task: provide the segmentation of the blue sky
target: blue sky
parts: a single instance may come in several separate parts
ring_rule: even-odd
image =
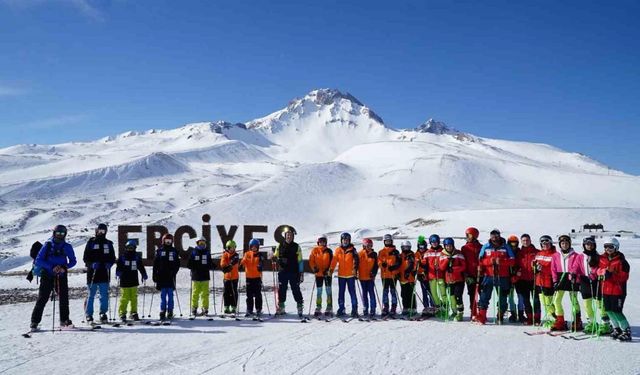
[[[432,117],[479,136],[549,143],[571,151],[582,152],[617,169],[640,176],[640,47],[640,1],[532,1],[527,3],[508,1],[352,1],[308,1],[282,2],[126,0],[0,0],[0,131],[0,147],[18,143],[55,143],[72,140],[88,140],[133,129],[174,128],[188,122],[207,120],[245,121],[271,113],[314,88],[331,87],[350,92],[378,113],[391,127],[412,128]]]

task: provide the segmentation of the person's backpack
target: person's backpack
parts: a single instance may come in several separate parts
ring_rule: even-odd
[[[32,244],[32,246],[30,250],[30,256],[33,260],[34,263],[38,254],[43,246],[43,244],[38,241],[37,241]],[[32,281],[34,276],[33,271],[33,264],[31,269],[26,277],[26,279],[30,282]]]

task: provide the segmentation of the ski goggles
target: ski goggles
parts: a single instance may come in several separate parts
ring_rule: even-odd
[[[103,235],[107,233],[107,231],[103,229],[98,230],[96,232],[97,234],[101,234]]]
[[[197,240],[196,245],[202,246],[206,246],[206,241],[198,241]]]
[[[542,244],[550,244],[551,242],[550,240],[546,240],[546,239],[539,242]]]
[[[615,246],[611,244],[605,244],[604,247],[606,249],[615,249]]]
[[[165,241],[164,239],[164,244],[171,245],[173,242],[173,240],[167,239]]]
[[[54,232],[54,236],[65,237],[67,233],[65,232],[59,231]]]

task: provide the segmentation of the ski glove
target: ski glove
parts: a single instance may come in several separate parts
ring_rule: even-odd
[[[472,284],[476,283],[476,279],[472,277],[466,277],[466,283],[468,284]]]
[[[27,276],[26,275],[26,279],[30,282],[32,282],[33,278],[34,278],[33,271],[34,270],[30,270]]]
[[[319,272],[318,268],[314,268],[316,267],[312,268],[312,271],[314,274]]]
[[[418,274],[417,276],[418,280],[423,281],[425,280],[425,275],[423,274]]]
[[[116,277],[119,278],[121,278],[122,273],[121,271],[117,271],[116,273]]]

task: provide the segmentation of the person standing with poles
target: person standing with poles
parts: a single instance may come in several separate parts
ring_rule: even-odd
[[[247,310],[245,317],[253,317],[254,305],[255,307],[255,319],[261,319],[262,315],[262,307],[263,303],[262,294],[262,280],[263,260],[259,252],[260,246],[260,241],[254,238],[249,241],[249,251],[245,252],[244,256],[240,263],[245,269],[246,283],[246,302]]]
[[[516,263],[515,268],[517,279],[515,286],[518,295],[522,297],[524,305],[524,311],[525,315],[523,320],[523,324],[528,325],[533,325],[534,314],[540,315],[540,302],[532,306],[532,295],[536,295],[533,289],[534,281],[534,263],[538,250],[532,245],[530,236],[524,233],[521,237],[522,246],[516,256]]]
[[[154,260],[153,267],[153,280],[156,284],[156,289],[161,292],[160,299],[160,312],[159,316],[161,321],[169,320],[173,319],[174,298],[175,280],[180,267],[180,261],[178,252],[173,246],[173,236],[169,234],[162,235],[162,245],[157,249]]]
[[[191,276],[191,293],[190,297],[191,313],[191,319],[199,315],[198,312],[199,302],[202,309],[200,315],[204,316],[208,315],[209,301],[209,289],[210,273],[214,268],[214,264],[212,260],[211,253],[207,245],[207,241],[204,237],[200,237],[196,242],[196,247],[192,249],[189,255],[188,264]]]
[[[110,277],[110,272],[111,268],[116,261],[116,257],[113,242],[106,238],[108,228],[106,224],[100,223],[95,230],[95,236],[90,238],[85,247],[83,259],[87,269],[87,284],[89,293],[86,303],[85,319],[89,323],[93,323],[94,301],[95,295],[99,290],[100,296],[100,322],[106,324],[109,320],[107,314],[109,307]]]
[[[448,237],[443,240],[444,248],[439,259],[439,265],[441,273],[444,274],[447,291],[449,298],[449,305],[451,308],[451,314],[450,318],[462,322],[464,309],[463,298],[464,285],[465,280],[464,275],[466,271],[466,263],[465,258],[461,251],[455,248],[455,243],[453,238]]]
[[[126,324],[127,313],[127,309],[130,304],[130,318],[134,321],[139,321],[138,308],[138,287],[139,285],[138,272],[141,276],[144,284],[148,277],[143,263],[141,254],[136,252],[137,244],[136,240],[128,240],[125,245],[125,250],[117,260],[116,269],[116,275],[119,280],[122,292],[118,314],[122,322]],[[143,308],[143,316],[144,314],[144,306]]]
[[[493,290],[493,288],[497,288],[498,300],[497,323],[502,325],[504,314],[507,309],[507,298],[510,288],[510,268],[515,262],[515,257],[509,245],[504,238],[502,238],[499,230],[495,229],[490,232],[490,240],[482,248],[479,255],[479,263],[484,277],[482,281],[477,323],[486,324],[487,318],[487,311]]]
[[[384,248],[379,251],[378,256],[378,263],[379,265],[383,288],[382,295],[382,311],[381,315],[383,319],[390,316],[391,318],[395,317],[398,302],[397,293],[395,286],[397,281],[397,277],[401,263],[400,254],[393,242],[393,238],[391,234],[385,234],[383,237]],[[389,307],[389,293],[391,296],[391,310]]]
[[[435,307],[433,298],[431,294],[427,278],[428,268],[428,255],[427,257],[428,245],[424,235],[419,235],[417,242],[417,249],[415,254],[416,264],[416,278],[419,283],[422,295],[422,300],[423,308],[420,319],[426,319],[435,316]]]
[[[221,258],[220,266],[224,275],[224,290],[223,294],[224,314],[231,315],[235,318],[237,302],[238,302],[239,265],[240,261],[239,255],[236,250],[236,242],[230,239],[225,245],[225,250]]]
[[[478,284],[479,279],[478,275],[479,255],[482,245],[478,240],[479,234],[479,230],[474,227],[470,227],[465,230],[466,244],[462,246],[461,251],[465,258],[466,272],[466,282],[467,292],[469,299],[471,322],[476,321],[477,313],[477,298],[479,285]]]
[[[582,270],[583,256],[574,251],[571,245],[571,238],[567,235],[561,235],[559,238],[560,251],[555,253],[552,257],[551,266],[555,292],[554,299],[554,303],[556,315],[556,319],[554,324],[551,328],[552,331],[564,331],[568,329],[567,324],[564,318],[564,311],[562,302],[565,292],[569,292],[570,302],[572,309],[572,331],[582,331],[581,312],[577,296],[580,286],[580,280],[584,274]]]
[[[294,299],[297,305],[297,310],[299,318],[303,319],[304,300],[300,289],[300,285],[304,280],[302,251],[299,245],[294,241],[295,233],[292,228],[286,227],[283,231],[282,236],[284,237],[284,241],[277,245],[272,258],[279,267],[278,278],[278,305],[276,308],[276,315],[286,315],[285,304],[287,296],[288,285],[290,285]]]
[[[436,311],[435,312],[436,316],[445,319],[447,318],[446,309],[446,290],[444,280],[444,274],[440,272],[439,265],[439,261],[443,248],[440,243],[440,236],[437,234],[432,234],[429,238],[430,247],[426,253],[429,285],[432,297],[433,297]]]
[[[535,293],[538,297],[539,305],[543,305],[545,309],[545,314],[543,318],[538,314],[534,314],[534,325],[543,325],[549,328],[553,325],[556,317],[553,301],[554,292],[552,271],[551,268],[551,262],[556,250],[551,237],[547,235],[540,236],[540,245],[541,249],[536,255],[534,265]],[[534,295],[533,305],[536,305],[536,299]]]
[[[620,244],[616,238],[611,238],[604,243],[605,253],[600,256],[597,274],[602,283],[602,292],[605,310],[610,319],[614,329],[611,334],[611,338],[623,342],[632,340],[630,325],[626,317],[623,312],[623,309],[627,294],[627,283],[629,278],[630,266],[623,253],[619,252]]]
[[[330,318],[333,314],[332,303],[332,279],[328,274],[333,258],[333,250],[327,247],[327,237],[323,235],[317,239],[317,246],[312,249],[309,258],[309,265],[315,277],[316,291],[316,308],[313,316],[318,319],[322,316],[322,291],[325,290],[326,296],[326,308],[324,314],[326,318]]]
[[[336,315],[343,318],[346,314],[345,307],[345,290],[348,288],[351,300],[351,318],[358,318],[358,303],[355,283],[359,266],[359,260],[358,255],[351,241],[351,236],[348,232],[343,232],[340,237],[341,246],[337,248],[331,264],[330,275],[332,275],[336,267],[338,267],[338,273],[339,289],[338,301],[339,307]]]
[[[31,331],[37,331],[46,304],[52,292],[58,294],[59,302],[60,327],[73,327],[73,323],[69,318],[68,285],[67,271],[75,266],[77,262],[73,248],[69,243],[65,242],[67,232],[67,228],[63,225],[56,225],[53,231],[52,237],[48,239],[40,250],[35,260],[34,275],[39,276],[40,278],[39,294],[31,316],[31,322],[30,327]],[[55,319],[55,315],[51,318]]]
[[[378,261],[376,252],[373,249],[373,241],[368,238],[363,239],[363,249],[358,253],[359,263],[358,277],[362,291],[363,313],[364,320],[365,319],[375,320],[376,310],[375,279],[378,269]]]
[[[401,251],[400,255],[401,259],[401,265],[399,269],[399,278],[401,293],[401,297],[403,309],[401,314],[403,319],[407,318],[412,319],[415,317],[416,313],[415,282],[415,277],[416,273],[415,268],[415,255],[411,249],[411,241],[403,241],[401,244]]]

